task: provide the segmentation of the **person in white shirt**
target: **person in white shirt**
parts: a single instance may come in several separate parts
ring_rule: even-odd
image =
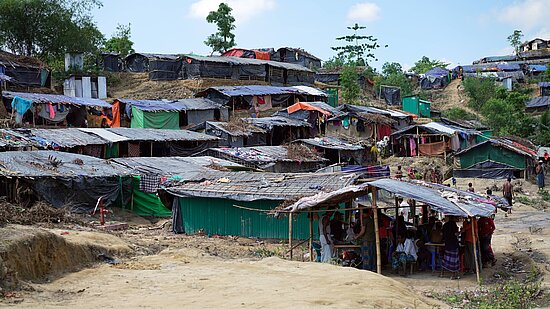
[[[398,236],[398,244],[396,250],[393,254],[392,259],[392,268],[397,271],[408,262],[413,262],[417,260],[417,255],[418,249],[414,241],[413,237],[411,233],[409,233],[407,238],[403,240],[402,236]]]
[[[321,247],[321,263],[328,263],[332,259],[333,253],[333,242],[331,236],[330,222],[330,218],[332,215],[332,211],[328,211],[319,219],[319,231]]]

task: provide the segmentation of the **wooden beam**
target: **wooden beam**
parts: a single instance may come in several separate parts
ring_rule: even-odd
[[[313,249],[312,245],[313,241],[313,214],[310,210],[308,213],[309,219],[309,248],[310,262],[314,261],[313,260]]]
[[[376,245],[377,267],[377,273],[380,274],[382,273],[381,266],[381,258],[380,237],[379,232],[378,215],[378,211],[376,203],[376,198],[377,188],[373,187],[372,192],[372,208],[374,219],[375,237],[376,241]]]
[[[293,252],[292,239],[292,235],[293,221],[292,223],[293,217],[293,213],[289,213],[289,247],[290,253],[289,251],[290,260],[294,259],[293,258]]]
[[[477,236],[475,226],[475,217],[473,216],[469,218],[471,218],[471,223],[473,246],[474,255],[476,271],[476,276],[477,282],[479,285],[480,281],[480,270],[478,258],[477,249]]]

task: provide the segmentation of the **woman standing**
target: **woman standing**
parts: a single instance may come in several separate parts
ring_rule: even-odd
[[[446,218],[446,222],[443,226],[442,230],[444,243],[445,243],[444,250],[444,256],[442,264],[442,271],[441,275],[442,277],[445,270],[452,273],[451,279],[458,279],[459,265],[459,239],[458,241],[459,230],[454,217],[448,216]]]

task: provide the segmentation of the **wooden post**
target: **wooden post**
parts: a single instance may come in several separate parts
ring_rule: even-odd
[[[312,247],[313,239],[313,214],[310,210],[308,213],[309,217],[309,246],[310,262],[314,261],[313,260],[313,245]]]
[[[375,235],[376,243],[377,268],[377,273],[380,274],[382,273],[381,268],[381,258],[380,237],[379,232],[378,215],[378,211],[376,201],[376,197],[377,189],[373,187],[372,192],[372,208],[374,220]]]
[[[475,218],[473,215],[471,218],[471,225],[473,242],[473,246],[476,271],[476,278],[479,285],[480,281],[480,271],[478,258],[477,249],[477,237],[476,232],[474,227],[476,226],[475,222]]]
[[[153,157],[153,146],[154,142],[151,142],[150,150],[151,154],[150,152],[150,157]]]
[[[398,217],[399,215],[399,201],[397,197],[395,197],[395,227],[396,227],[395,231],[396,231],[395,235],[393,235],[394,240],[393,238],[394,243],[397,243],[397,236],[399,229]]]
[[[420,138],[418,126],[416,127],[417,135],[417,146],[416,148],[417,152],[417,156],[420,156],[420,152],[419,148],[420,142]]]
[[[341,159],[340,150],[338,150],[338,163],[340,164],[341,163]]]
[[[413,225],[416,226],[417,226],[415,219],[416,219],[416,200],[412,200],[412,203],[411,208],[410,208],[413,221]]]
[[[428,207],[425,203],[423,206],[422,204],[422,224],[424,224],[428,223]]]
[[[290,260],[294,259],[293,258],[292,241],[292,230],[293,224],[292,222],[293,218],[293,214],[291,211],[289,214],[289,244],[290,256]]]

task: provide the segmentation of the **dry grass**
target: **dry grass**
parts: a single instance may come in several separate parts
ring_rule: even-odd
[[[321,159],[321,158],[317,152],[313,149],[304,145],[300,144],[293,143],[285,146],[287,149],[287,155],[289,159],[294,160],[317,160]]]

